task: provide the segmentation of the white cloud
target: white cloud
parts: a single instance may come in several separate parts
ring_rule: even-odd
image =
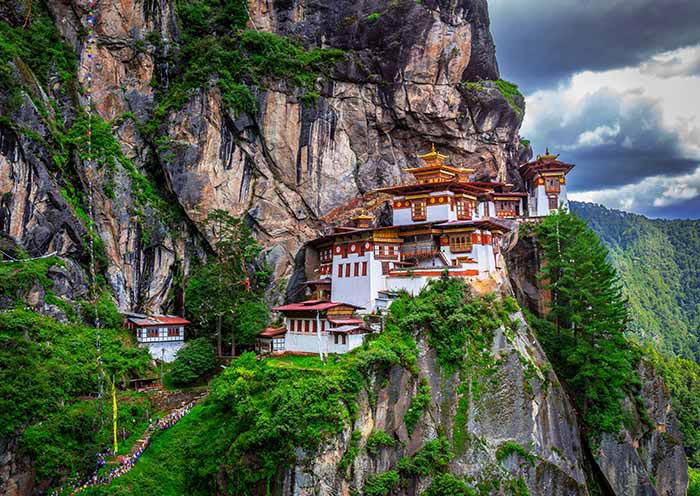
[[[700,165],[692,173],[676,176],[656,176],[645,179],[635,184],[631,184],[620,187],[593,191],[576,192],[570,194],[571,200],[599,203],[614,208],[630,211],[640,211],[649,206],[658,207],[665,207],[675,205],[685,201],[700,197]]]
[[[620,121],[634,119],[636,110],[641,105],[656,104],[661,112],[655,118],[664,130],[677,136],[681,155],[690,158],[700,158],[700,99],[696,96],[700,85],[700,44],[656,55],[638,66],[597,72],[589,71],[577,73],[566,83],[553,90],[540,90],[526,97],[527,109],[522,134],[532,139],[537,150],[546,146],[567,150],[595,147],[610,142],[608,138],[617,137],[628,146],[644,146],[643,142],[635,141],[634,136],[625,136],[625,128],[613,133]],[[537,136],[548,136],[548,131],[575,126],[579,122],[587,126],[569,134],[568,141],[556,143],[537,143]],[[598,120],[590,107],[592,98],[601,95],[608,96],[611,106],[598,108]],[[657,123],[639,117],[638,126],[641,130],[652,130]]]

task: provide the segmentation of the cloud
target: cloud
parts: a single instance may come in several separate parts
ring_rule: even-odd
[[[667,78],[683,76],[696,76],[700,75],[700,50],[696,50],[693,46],[675,51],[667,52],[654,56],[646,62],[642,63],[640,67],[642,73],[649,74],[661,78]]]
[[[616,188],[611,188],[594,191],[575,192],[570,195],[572,200],[598,203],[613,208],[637,212],[654,217],[666,217],[675,210],[677,214],[688,209],[687,208],[675,209],[666,207],[683,207],[694,206],[695,210],[686,211],[686,216],[697,217],[699,211],[696,205],[700,204],[700,166],[697,166],[691,173],[671,177],[667,176],[658,176],[647,178],[635,184],[630,184]]]
[[[490,0],[489,5],[492,31],[496,43],[499,65],[505,78],[513,80],[527,93],[544,88],[550,88],[574,74],[585,70],[600,71],[636,65],[660,53],[700,43],[700,30],[697,23],[700,18],[700,2],[685,0],[637,0],[609,1],[601,0],[585,2],[578,0]],[[684,62],[662,61],[649,70],[664,71],[694,71],[690,68],[683,70]]]
[[[570,177],[573,190],[588,191],[635,184],[648,177],[682,175],[694,170],[700,160],[700,101],[693,96],[700,85],[700,75],[688,75],[685,70],[675,76],[659,77],[650,69],[651,65],[660,61],[677,59],[686,61],[700,55],[700,46],[665,53],[663,57],[650,59],[639,66],[600,72],[587,71],[576,74],[555,89],[540,90],[526,96],[527,107],[521,135],[531,140],[536,151],[541,152],[547,147],[556,152],[563,152],[563,158],[578,165]]]

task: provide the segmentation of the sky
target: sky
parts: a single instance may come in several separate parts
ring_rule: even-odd
[[[526,109],[521,136],[530,140],[535,154],[543,154],[547,146],[564,161],[576,164],[567,181],[571,199],[592,202],[653,217],[672,218],[700,218],[700,0],[489,0],[492,31],[502,78],[518,84],[526,99]]]

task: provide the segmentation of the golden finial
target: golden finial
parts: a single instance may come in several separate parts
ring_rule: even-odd
[[[431,152],[434,153],[436,152],[435,145],[434,143],[431,143]]]

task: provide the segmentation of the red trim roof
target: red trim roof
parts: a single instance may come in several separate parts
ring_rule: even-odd
[[[286,334],[287,330],[284,326],[279,328],[267,328],[259,333],[257,337],[270,338]]]
[[[328,318],[330,319],[326,319],[333,324],[340,326],[358,324],[363,324],[365,320],[358,318],[352,318],[340,319]]]
[[[285,305],[273,308],[274,311],[321,311],[340,306],[348,306],[356,309],[363,308],[358,306],[347,303],[322,300],[308,300],[303,302],[290,304]]]
[[[165,325],[187,325],[191,322],[181,317],[174,316],[154,315],[150,316],[130,316],[127,320],[138,327],[149,327]]]

